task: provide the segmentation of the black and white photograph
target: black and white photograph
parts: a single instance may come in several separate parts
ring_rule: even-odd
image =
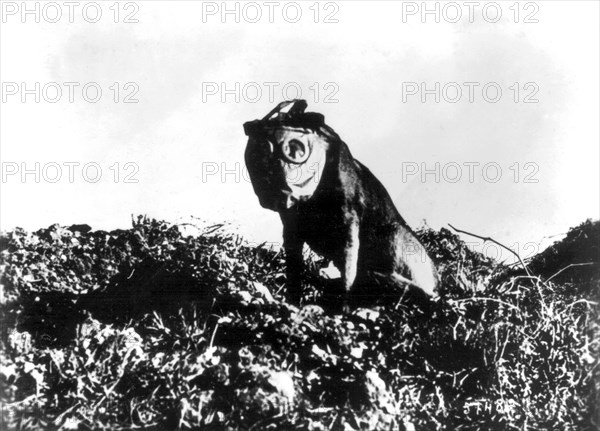
[[[595,431],[600,429],[600,6],[597,0],[412,1],[324,0],[273,1],[127,0],[66,1],[0,0],[0,430],[417,431]]]

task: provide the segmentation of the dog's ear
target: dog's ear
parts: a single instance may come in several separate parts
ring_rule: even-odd
[[[325,168],[322,175],[322,181],[327,188],[341,188],[344,181],[342,177],[348,174],[346,167],[354,165],[354,159],[347,144],[336,136],[334,139],[326,139],[327,143],[327,150]]]
[[[251,136],[256,136],[260,133],[263,128],[262,122],[259,120],[252,120],[254,121],[249,121],[244,123],[243,126],[245,135],[250,137]]]
[[[330,138],[325,138],[328,145],[327,158],[327,164],[336,167],[338,173],[343,166],[348,166],[354,160],[349,148],[345,142],[340,139],[336,137],[332,139]]]

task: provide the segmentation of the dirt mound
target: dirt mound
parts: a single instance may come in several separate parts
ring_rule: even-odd
[[[139,428],[148,429],[199,428],[206,429],[297,429],[314,430],[409,429],[426,430],[538,428],[596,430],[598,333],[598,309],[588,295],[590,279],[584,266],[571,267],[571,277],[548,279],[563,263],[598,262],[598,223],[586,222],[546,254],[534,259],[529,268],[542,277],[525,277],[473,251],[448,230],[418,232],[422,240],[441,268],[440,298],[424,310],[391,288],[349,316],[332,312],[330,286],[317,275],[320,262],[309,254],[304,286],[304,307],[298,309],[286,302],[284,264],[280,250],[249,246],[241,238],[216,227],[196,236],[185,236],[177,226],[140,217],[129,230],[93,231],[86,224],[66,228],[56,225],[30,233],[19,229],[2,234],[0,245],[2,342],[0,378],[4,428],[93,429]]]

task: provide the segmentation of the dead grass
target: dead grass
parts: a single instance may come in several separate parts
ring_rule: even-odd
[[[440,299],[424,310],[390,287],[350,316],[332,313],[328,284],[315,275],[319,263],[312,258],[305,277],[305,298],[310,304],[299,310],[286,302],[283,259],[277,250],[249,247],[238,237],[219,229],[195,237],[182,235],[178,227],[140,217],[129,230],[82,233],[55,226],[32,233],[19,230],[2,234],[1,381],[2,421],[6,429],[204,429],[405,430],[524,429],[595,430],[598,423],[598,257],[593,252],[586,263],[597,268],[584,277],[549,279],[548,272],[556,273],[565,260],[553,255],[552,268],[538,263],[531,275],[501,265],[472,251],[448,230],[419,232],[443,272]],[[598,233],[598,223],[587,222],[568,241],[580,241]],[[569,251],[591,246],[570,244]]]

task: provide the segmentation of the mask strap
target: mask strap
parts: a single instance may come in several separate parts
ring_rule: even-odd
[[[280,103],[264,117],[263,117],[262,121],[265,121],[269,119],[276,113],[278,113],[284,108],[293,103],[293,106],[288,110],[288,115],[293,115],[299,113],[303,113],[307,106],[307,101],[300,99],[295,99],[286,101]]]

